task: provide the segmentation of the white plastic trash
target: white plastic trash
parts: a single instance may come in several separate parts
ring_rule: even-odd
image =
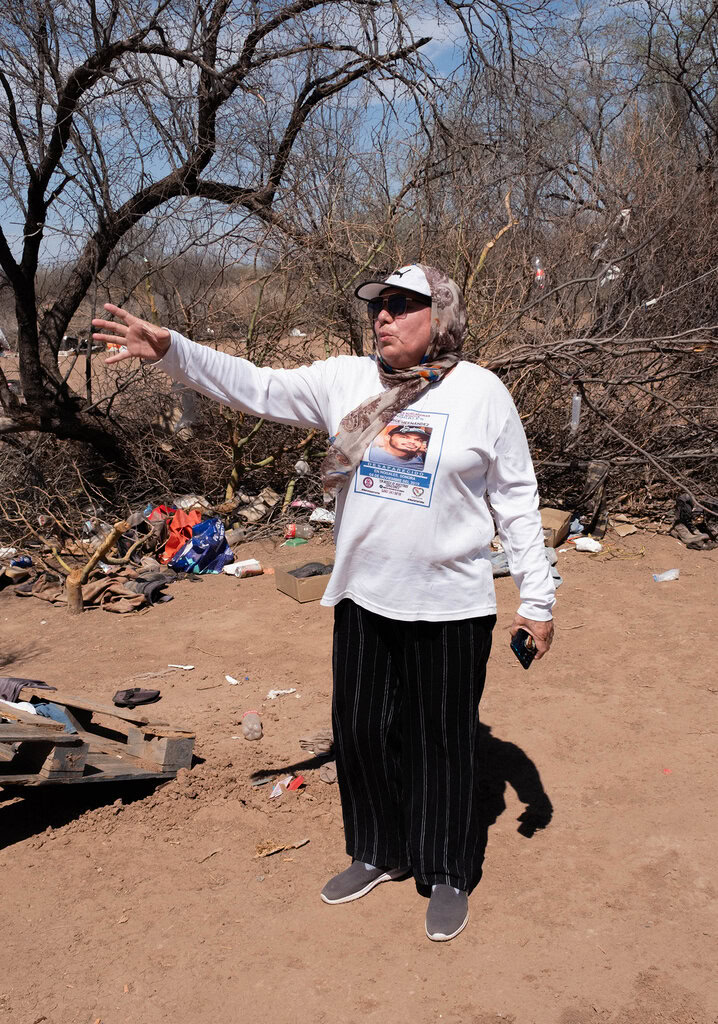
[[[250,559],[239,561],[223,566],[223,572],[229,575],[235,576],[239,578],[246,578],[263,574],[263,569],[260,562],[255,559]]]
[[[309,518],[309,522],[315,522],[329,524],[333,524],[335,521],[335,514],[334,510],[322,508],[316,508],[311,514]]]
[[[589,537],[580,537],[575,541],[574,546],[577,551],[584,551],[593,553],[597,553],[603,550],[601,543],[594,539]]]
[[[679,569],[675,568],[659,574],[653,574],[653,578],[655,582],[666,582],[679,579]]]
[[[578,428],[581,415],[581,405],[582,399],[580,394],[576,393],[572,397],[570,421],[570,430],[574,433]]]

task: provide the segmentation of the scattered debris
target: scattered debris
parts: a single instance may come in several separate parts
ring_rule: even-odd
[[[298,849],[309,843],[310,839],[306,838],[293,843],[274,845],[267,841],[263,843],[258,844],[256,848],[256,857],[261,858],[271,856],[277,853],[294,849]]]
[[[234,555],[226,539],[224,525],[218,516],[195,523],[191,527],[191,535],[167,564],[177,572],[203,574],[220,572],[225,565],[234,561]],[[184,512],[178,511],[172,521],[174,523],[178,516],[183,516]],[[199,512],[193,511],[189,516],[198,516]]]
[[[223,567],[223,572],[238,578],[245,578],[262,575],[264,571],[260,562],[254,558],[232,563]]]
[[[238,511],[238,515],[250,523],[255,523],[267,516],[274,508],[280,500],[280,495],[270,487],[266,487],[253,499],[249,498],[249,503],[243,508]]]
[[[309,521],[327,524],[331,525],[335,523],[335,511],[331,509],[319,508],[315,508],[309,517]]]
[[[244,529],[238,527],[226,531],[225,536],[228,544],[232,547],[241,543],[245,540],[246,534]]]
[[[262,722],[257,712],[253,710],[245,712],[243,716],[241,725],[244,738],[252,741],[261,739],[263,735],[263,731]]]
[[[174,501],[174,507],[187,511],[194,509],[199,509],[203,512],[208,513],[211,511],[212,507],[206,498],[193,494],[189,494],[178,497]]]
[[[330,784],[336,783],[337,779],[337,775],[336,762],[334,761],[324,763],[319,770],[319,779],[325,783]]]
[[[289,523],[285,529],[284,537],[288,539],[301,538],[308,540],[314,536],[314,530],[309,524],[303,524]]]
[[[292,780],[292,776],[288,775],[283,779],[277,781],[269,795],[269,800],[281,796]]]
[[[697,513],[693,499],[689,494],[684,493],[676,500],[675,517],[674,523],[670,528],[670,534],[678,539],[690,549],[697,550],[711,550],[718,546],[715,531],[708,523],[705,518],[701,518]]]
[[[568,534],[571,520],[571,514],[559,509],[546,507],[540,509],[540,513],[545,545],[554,548],[560,545]]]
[[[680,574],[679,569],[675,568],[659,574],[653,574],[653,578],[655,582],[665,582],[678,580]]]
[[[575,550],[580,551],[584,551],[593,553],[597,553],[603,551],[603,545],[598,541],[590,537],[578,537],[574,544]]]
[[[331,728],[320,730],[313,734],[299,739],[299,745],[302,750],[318,755],[328,754],[332,752],[333,748],[333,732]]]
[[[622,538],[637,532],[637,527],[631,524],[617,523],[619,524],[614,524],[614,531]]]
[[[288,695],[297,692],[295,688],[290,688],[288,689],[271,689],[267,694],[266,698],[271,700],[275,699],[280,696],[284,695]],[[230,677],[227,677],[229,681]]]
[[[213,850],[209,853],[203,857],[199,859],[197,863],[201,864],[205,862],[214,856],[222,852],[222,848],[218,848]]]
[[[226,674],[225,677],[226,681],[231,685],[239,685],[239,680],[228,674]]]
[[[144,689],[137,687],[117,690],[112,699],[114,704],[118,707],[124,707],[133,708],[139,705],[156,702],[161,698],[161,694],[159,690]]]
[[[251,777],[251,784],[253,788],[256,788],[264,785],[270,782],[274,782],[277,778],[278,774],[276,771],[258,771]],[[239,736],[232,738],[240,738]]]
[[[187,671],[194,670],[195,665],[185,664],[168,664],[167,668],[174,669],[178,669]]]
[[[305,786],[305,781],[303,776],[296,776],[288,775],[276,783],[271,792],[269,797],[270,799],[280,797],[284,791],[295,791]]]
[[[277,569],[275,576],[276,588],[300,603],[321,599],[326,589],[333,565],[326,566],[321,563],[309,563],[292,570]]]

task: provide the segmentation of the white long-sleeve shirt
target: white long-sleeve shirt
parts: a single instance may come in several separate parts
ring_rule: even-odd
[[[336,561],[322,604],[331,606],[348,597],[364,608],[393,619],[441,621],[487,615],[497,611],[489,552],[495,529],[487,497],[521,597],[519,615],[536,620],[550,620],[556,592],[545,555],[536,481],[523,427],[509,392],[492,372],[463,360],[437,384],[431,386],[390,424],[418,428],[427,440],[423,466],[416,466],[416,451],[411,452],[412,466],[383,465],[371,445],[349,483],[337,495],[335,531]],[[170,350],[157,365],[175,379],[209,397],[248,414],[298,426],[319,428],[334,436],[344,415],[384,389],[375,361],[371,357],[339,356],[294,369],[259,368],[247,361],[192,342],[173,331]]]

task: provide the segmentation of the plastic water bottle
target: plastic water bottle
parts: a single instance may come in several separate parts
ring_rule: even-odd
[[[296,538],[308,540],[314,536],[314,530],[309,524],[296,524],[292,523],[287,526],[284,536],[288,539],[292,539]]]
[[[534,274],[534,280],[537,287],[543,289],[545,285],[545,271],[543,267],[541,259],[539,256],[535,256],[533,260]]]
[[[242,718],[241,727],[244,738],[248,740],[257,740],[261,739],[263,735],[263,731],[261,719],[256,711],[247,711]]]
[[[573,433],[577,430],[579,425],[581,413],[581,394],[573,394],[571,406],[570,429]]]

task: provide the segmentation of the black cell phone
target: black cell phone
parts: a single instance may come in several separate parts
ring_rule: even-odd
[[[537,652],[537,647],[534,639],[525,629],[519,629],[513,637],[510,644],[511,649],[514,653],[525,670],[529,668]]]

